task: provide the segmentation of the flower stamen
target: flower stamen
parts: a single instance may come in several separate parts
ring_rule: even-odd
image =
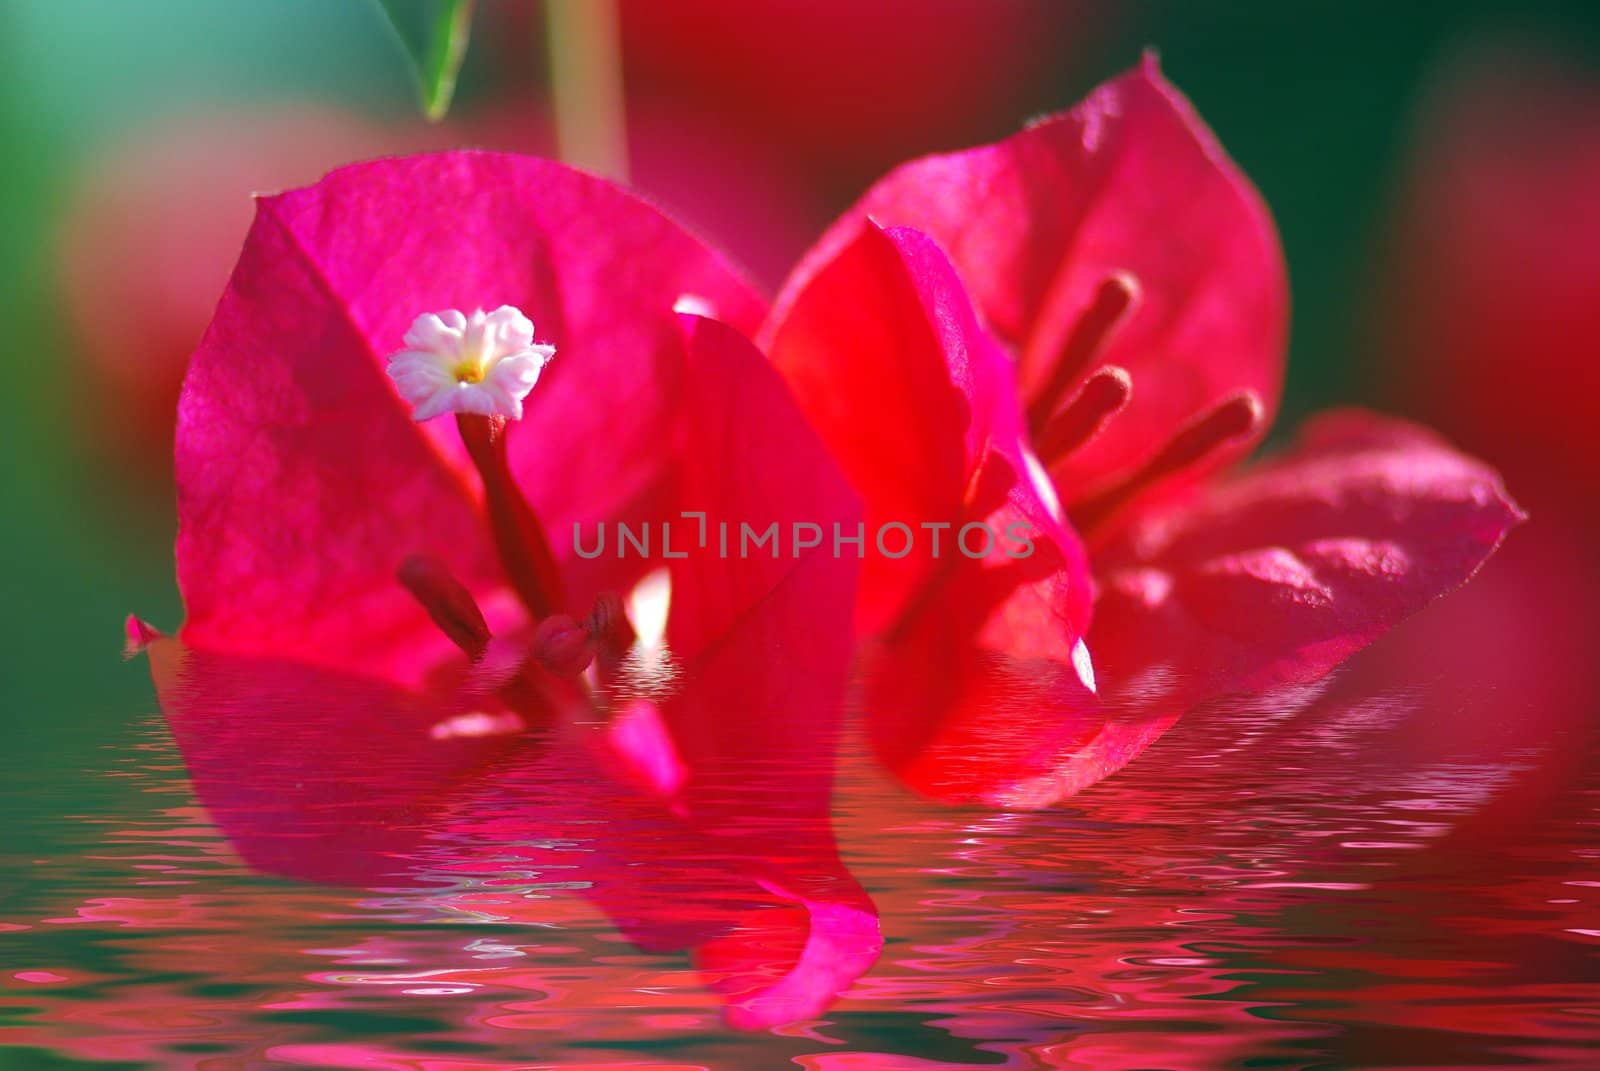
[[[445,635],[474,661],[482,657],[492,637],[483,615],[471,593],[441,562],[429,556],[417,554],[406,557],[397,570],[397,577]]]
[[[1109,365],[1101,368],[1087,380],[1074,397],[1048,420],[1036,437],[1036,452],[1046,467],[1052,467],[1094,438],[1111,418],[1123,410],[1131,399],[1133,386],[1130,374],[1121,367]]]
[[[1049,379],[1035,391],[1027,406],[1028,426],[1037,437],[1060,407],[1069,388],[1087,370],[1102,351],[1115,330],[1131,313],[1138,299],[1138,285],[1131,275],[1118,272],[1103,280],[1090,302],[1076,317],[1066,341],[1052,366]]]
[[[1194,466],[1228,443],[1254,432],[1264,420],[1266,409],[1256,393],[1247,391],[1230,397],[1185,426],[1148,462],[1131,476],[1110,488],[1086,499],[1071,509],[1071,519],[1080,532],[1088,532],[1101,524],[1134,496],[1159,481]]]

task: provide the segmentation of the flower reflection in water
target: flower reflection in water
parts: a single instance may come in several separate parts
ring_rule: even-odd
[[[174,1067],[469,1068],[578,1067],[894,1069],[969,1068],[1239,1067],[1261,1059],[1292,1067],[1590,1067],[1600,902],[1593,871],[1600,781],[1572,787],[1534,829],[1510,847],[1451,836],[1537,760],[1538,740],[1492,764],[1440,748],[1423,760],[1385,744],[1422,709],[1407,699],[1348,697],[1336,684],[1323,695],[1253,709],[1198,712],[1125,772],[1058,810],[1028,814],[955,812],[910,799],[859,753],[845,763],[837,819],[846,862],[877,900],[889,942],[878,964],[817,1019],[767,1033],[728,1033],[715,994],[701,985],[719,969],[701,945],[698,974],[683,957],[634,945],[739,937],[744,956],[789,964],[793,950],[766,945],[760,919],[781,911],[701,845],[664,840],[660,819],[611,810],[609,823],[583,822],[593,789],[578,766],[534,760],[461,803],[435,832],[373,852],[321,857],[359,890],[266,879],[246,870],[193,803],[164,730],[146,730],[138,749],[109,750],[101,817],[37,830],[75,853],[34,864],[3,920],[5,1041],[87,1058]],[[507,827],[498,799],[545,788],[540,839]],[[648,880],[620,862],[624,850],[641,852]],[[10,790],[38,791],[24,776]]]

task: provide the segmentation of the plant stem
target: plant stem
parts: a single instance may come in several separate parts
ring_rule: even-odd
[[[565,162],[608,178],[626,182],[628,165],[618,11],[615,0],[546,0],[545,4],[553,105],[559,154]]]

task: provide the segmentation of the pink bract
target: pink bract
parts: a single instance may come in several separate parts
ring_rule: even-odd
[[[761,523],[859,517],[857,502],[758,351],[735,328],[756,323],[763,304],[723,261],[651,207],[609,184],[545,161],[491,153],[451,153],[380,161],[338,170],[313,187],[263,199],[242,257],[187,377],[178,427],[179,579],[188,615],[178,638],[152,644],[159,693],[204,801],[247,859],[268,871],[360,883],[394,879],[419,842],[444,841],[451,864],[468,868],[528,854],[519,843],[567,835],[593,848],[560,861],[644,945],[698,948],[736,1024],[761,1027],[811,1015],[872,962],[878,945],[873,907],[839,862],[828,823],[830,773],[850,648],[849,617],[857,563],[816,554],[744,561],[670,560],[665,646],[633,677],[624,658],[589,692],[527,658],[536,620],[515,596],[484,514],[483,486],[454,427],[416,423],[384,375],[384,362],[419,312],[517,305],[558,353],[506,438],[511,476],[551,536],[563,595],[554,609],[582,619],[605,599],[625,597],[653,564],[634,556],[577,557],[571,525],[674,520],[684,508]],[[419,555],[461,587],[494,638],[470,659],[398,576]],[[706,887],[691,897],[643,896],[638,881],[652,867],[669,887]],[[727,322],[674,313],[685,295]]]

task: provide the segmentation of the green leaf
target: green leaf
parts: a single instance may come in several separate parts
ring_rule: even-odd
[[[423,113],[429,121],[439,121],[447,114],[455,88],[457,77],[467,51],[474,0],[377,0],[404,47],[413,65],[419,86]]]

